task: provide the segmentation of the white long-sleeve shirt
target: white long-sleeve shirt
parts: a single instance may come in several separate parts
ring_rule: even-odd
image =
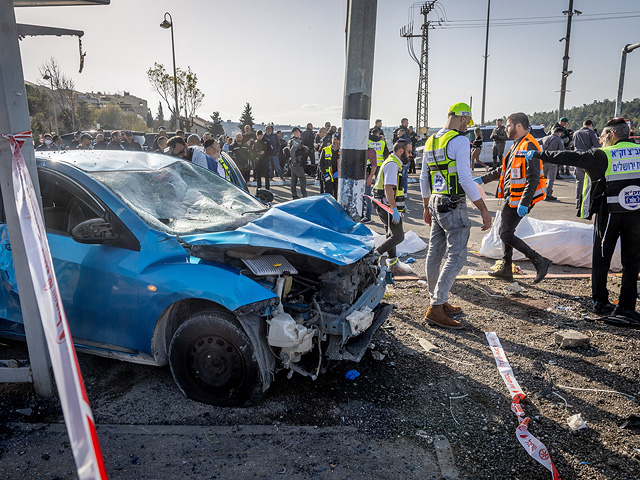
[[[480,200],[481,196],[473,179],[470,166],[470,143],[467,137],[462,134],[448,141],[446,155],[452,160],[456,160],[458,182],[471,202]],[[422,197],[427,198],[431,196],[431,190],[429,180],[429,170],[426,158],[426,150],[423,159],[420,181],[420,186]],[[450,130],[444,128],[436,133],[436,138],[440,137]]]

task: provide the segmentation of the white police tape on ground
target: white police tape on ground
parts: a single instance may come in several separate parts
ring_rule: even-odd
[[[12,154],[12,174],[15,191],[15,199],[26,252],[49,353],[71,446],[80,480],[106,480],[107,476],[96,432],[95,425],[82,378],[59,291],[44,225],[31,179],[20,149],[24,141],[31,141],[31,132],[23,132],[15,135],[1,135],[10,142]]]
[[[528,431],[528,427],[530,419],[526,417],[521,405],[525,396],[514,375],[511,367],[507,359],[498,337],[495,332],[485,332],[486,337],[495,359],[498,370],[511,395],[512,399],[511,409],[517,416],[519,425],[516,430],[516,434],[519,441],[531,457],[540,463],[552,473],[552,480],[560,480],[559,474],[551,459],[550,455],[545,445],[541,442]]]

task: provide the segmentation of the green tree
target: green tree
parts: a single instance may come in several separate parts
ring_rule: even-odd
[[[178,69],[177,73],[182,76],[182,78],[178,85],[179,91],[179,97],[182,101],[181,111],[185,114],[184,121],[184,125],[187,132],[191,129],[193,122],[193,118],[197,110],[202,103],[204,96],[202,92],[197,86],[197,76],[188,65],[187,71],[183,72]]]
[[[94,109],[92,109],[86,101],[81,101],[77,103],[76,112],[76,116],[78,123],[79,129],[90,129],[94,126],[95,122],[95,116]]]
[[[55,127],[54,118],[52,111],[52,104],[50,96],[42,89],[25,83],[29,112],[31,119],[31,129],[34,135],[38,135],[47,132],[53,132]]]
[[[101,127],[105,129],[119,129],[123,128],[122,122],[123,116],[123,111],[119,106],[114,103],[111,103],[106,106],[98,110],[96,114],[96,119],[98,123],[100,123]]]
[[[207,128],[212,135],[217,136],[225,134],[224,129],[222,125],[222,119],[218,111],[214,111],[210,117],[211,121],[208,125],[207,123]]]
[[[157,117],[158,126],[164,126],[165,121],[164,114],[162,106],[162,102],[159,102]]]
[[[154,126],[154,121],[152,113],[150,109],[148,109],[146,123],[147,127],[151,130],[153,130]]]
[[[254,118],[252,114],[252,108],[249,103],[248,101],[245,105],[244,109],[240,117],[239,123],[241,128],[246,125],[253,127],[254,123]]]
[[[137,115],[133,113],[126,113],[122,115],[121,124],[121,130],[127,130],[144,132],[148,132],[149,130],[145,121]]]

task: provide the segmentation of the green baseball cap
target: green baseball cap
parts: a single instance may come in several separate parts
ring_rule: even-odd
[[[559,123],[560,122],[568,123],[569,121],[567,117],[562,117],[559,119]]]
[[[474,124],[473,120],[471,116],[471,109],[469,105],[463,102],[459,102],[451,106],[447,112],[452,113],[457,116],[468,116],[469,120],[468,127]]]

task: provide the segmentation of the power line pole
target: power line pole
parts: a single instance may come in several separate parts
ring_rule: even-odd
[[[347,7],[346,64],[342,128],[342,138],[339,168],[339,183],[338,198],[341,205],[354,220],[359,220],[362,216],[368,143],[368,135],[370,120],[377,8],[377,0],[349,0]]]
[[[559,41],[565,41],[565,50],[563,58],[563,63],[561,79],[560,99],[559,108],[559,117],[564,117],[564,107],[566,91],[566,84],[567,78],[573,71],[568,70],[569,54],[570,40],[572,17],[574,14],[578,15],[583,12],[573,9],[573,0],[569,0],[569,8],[562,13],[567,15],[567,28],[565,37]]]
[[[432,0],[424,4],[421,8],[420,13],[424,18],[420,35],[413,35],[413,24],[402,28],[400,34],[402,37],[407,38],[409,53],[412,58],[419,66],[420,70],[417,102],[416,129],[418,133],[428,133],[428,31],[431,23],[427,20],[428,13],[433,10],[437,0]],[[421,38],[421,49],[420,58],[418,59],[413,51],[412,38],[417,38]]]
[[[483,89],[482,105],[481,112],[481,125],[485,125],[485,107],[486,93],[487,71],[488,49],[489,34],[490,12],[490,0],[488,0],[487,20],[486,27],[486,39],[485,43],[484,66]]]

